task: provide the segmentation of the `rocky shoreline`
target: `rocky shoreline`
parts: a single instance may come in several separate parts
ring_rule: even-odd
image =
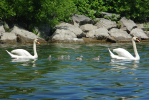
[[[6,24],[5,27],[3,22],[0,23],[0,42],[1,44],[8,43],[32,43],[32,42],[35,38],[39,38],[40,42],[43,43],[60,43],[58,42],[67,43],[108,43],[106,42],[113,43],[122,43],[131,42],[132,35],[133,36],[137,36],[141,41],[145,42],[149,42],[149,31],[146,31],[146,29],[143,24],[138,24],[133,21],[134,20],[127,19],[124,17],[120,17],[120,15],[115,14],[113,18],[113,15],[114,14],[102,12],[103,16],[102,18],[96,18],[95,20],[91,20],[90,18],[83,15],[73,15],[71,19],[72,19],[72,23],[67,23],[63,22],[58,25],[55,27],[55,31],[52,36],[49,36],[50,32],[50,26],[48,26],[44,25],[42,29],[40,29],[36,28],[37,35],[36,35],[33,33],[18,26],[14,25],[10,32],[6,32],[5,30]],[[116,21],[109,20],[104,18],[106,16],[108,16],[108,18],[112,18],[116,20]],[[47,42],[44,38],[48,38],[49,38]],[[8,27],[9,29],[9,24]],[[43,38],[40,37],[45,37]]]

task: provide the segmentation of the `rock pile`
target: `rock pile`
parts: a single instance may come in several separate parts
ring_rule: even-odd
[[[58,25],[55,27],[56,31],[54,33],[51,37],[51,41],[54,42],[73,42],[77,40],[77,37],[80,43],[80,39],[84,40],[81,42],[130,42],[132,37],[132,36],[136,36],[140,38],[142,40],[149,40],[149,32],[147,31],[143,31],[143,28],[145,27],[139,27],[144,25],[142,23],[142,25],[134,23],[134,21],[127,19],[124,17],[120,18],[119,23],[117,23],[114,21],[109,20],[104,18],[97,18],[96,21],[91,20],[90,18],[83,15],[76,15],[72,16],[72,24],[67,23],[63,22]],[[110,14],[108,13],[103,13],[106,14]]]

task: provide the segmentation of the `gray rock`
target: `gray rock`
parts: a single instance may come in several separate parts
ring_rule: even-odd
[[[37,36],[33,33],[26,30],[17,26],[14,26],[11,32],[11,33],[15,33],[17,37],[17,42],[26,43],[33,43],[33,41],[34,39],[38,38],[40,42],[47,42],[45,40]]]
[[[0,36],[1,36],[3,32],[4,34],[5,30],[3,26],[3,22],[0,22]]]
[[[100,28],[98,29],[97,29],[90,31],[86,34],[86,37],[90,38],[94,38],[100,40],[104,40],[108,38],[109,37],[108,30],[105,28]]]
[[[120,20],[121,28],[122,30],[129,31],[129,33],[132,29],[137,28],[137,25],[134,23],[135,22],[129,19],[126,19],[126,17],[124,17]]]
[[[120,18],[120,14],[111,13],[105,12],[101,12],[102,17],[107,16],[109,18],[114,18],[115,20],[119,18]]]
[[[79,24],[75,26],[77,26],[87,24],[93,24],[93,20],[92,20],[88,17],[84,16],[86,15],[80,15],[76,14],[71,17],[71,18],[73,22],[73,24]]]
[[[116,22],[112,21],[102,18],[101,17],[100,21],[98,21],[95,25],[99,28],[104,28],[108,29],[108,30],[112,28],[116,28],[117,26]]]
[[[97,26],[95,26],[91,24],[84,24],[86,25],[81,25],[80,28],[83,32],[89,32],[89,31],[97,29]]]
[[[2,34],[4,35],[1,36],[0,42],[3,43],[16,43],[17,41],[17,37],[15,33],[10,33],[6,32]]]
[[[131,38],[133,38],[129,35],[131,34],[129,34],[125,31],[121,30],[123,29],[112,28],[109,32],[110,36],[114,37],[116,41],[122,42],[123,40],[123,42],[130,41],[131,41]]]
[[[41,27],[35,27],[35,31],[39,34],[36,35],[40,37],[47,38],[50,34],[51,29],[50,25],[44,24],[42,24]]]
[[[149,31],[144,31],[144,32],[149,38]]]
[[[83,32],[80,28],[68,23],[63,23],[65,22],[61,23],[55,27],[55,29],[59,29],[59,30],[63,29],[63,31],[66,30],[68,30],[74,33],[76,36],[81,38]]]
[[[133,29],[130,33],[132,35],[142,39],[145,40],[149,39],[149,37],[145,34],[143,30],[138,28]]]
[[[77,37],[72,31],[63,29],[57,29],[54,33],[52,37],[52,41],[69,41],[74,40],[72,39]]]
[[[137,28],[142,29],[144,28],[144,25],[142,24],[136,24],[137,26]]]

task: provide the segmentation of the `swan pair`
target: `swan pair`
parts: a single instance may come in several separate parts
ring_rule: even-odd
[[[122,48],[113,49],[113,51],[117,53],[119,55],[114,55],[110,50],[109,48],[109,51],[111,58],[118,59],[124,59],[128,60],[126,59],[135,60],[139,60],[140,58],[139,54],[138,54],[135,41],[140,42],[138,38],[137,37],[133,37],[132,40],[133,47],[135,55],[135,57],[134,57],[126,50]],[[12,58],[17,58],[15,59],[23,58],[30,59],[34,59],[38,58],[37,52],[36,49],[36,43],[40,44],[38,40],[39,39],[35,39],[33,42],[33,44],[34,56],[33,56],[27,51],[23,49],[16,49],[11,51],[11,54],[10,52],[6,50],[11,57]],[[79,60],[77,59],[81,60],[80,59],[82,60],[82,56],[78,58],[75,59]]]
[[[11,58],[20,59],[34,59],[38,58],[37,52],[36,49],[36,43],[40,44],[41,43],[37,40],[39,39],[34,39],[33,44],[34,56],[33,56],[27,51],[23,49],[15,49],[10,52],[6,50],[7,52],[11,57]]]
[[[140,42],[138,38],[137,37],[133,37],[132,40],[133,47],[135,55],[135,57],[134,57],[126,50],[122,48],[119,48],[113,49],[113,52],[115,52],[119,55],[114,55],[110,50],[108,47],[109,51],[111,58],[118,59],[124,59],[128,60],[126,59],[131,60],[139,60],[140,58],[140,57],[137,51],[136,44],[135,42]]]

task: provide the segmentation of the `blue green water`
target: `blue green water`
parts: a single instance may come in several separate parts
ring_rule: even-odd
[[[113,49],[118,47],[122,47],[126,49],[134,55],[133,49],[131,43],[115,44],[64,44],[58,43],[60,44],[37,45],[38,59],[34,60],[12,60],[5,50],[9,50],[10,51],[17,48],[22,48],[28,51],[33,55],[32,45],[9,45],[1,44],[0,47],[0,92],[0,100],[90,100],[88,99],[97,100],[144,100],[149,99],[149,54],[148,52],[149,48],[149,43],[138,43],[137,46],[139,55],[141,59],[138,61],[129,61],[115,60],[110,58],[109,53],[107,48]],[[70,60],[58,60],[57,58],[62,55],[66,56],[70,54]],[[93,61],[92,58],[99,55],[101,60],[97,61]],[[75,60],[75,59],[83,54],[83,60],[79,61]],[[49,55],[53,55],[51,60],[47,59]]]

